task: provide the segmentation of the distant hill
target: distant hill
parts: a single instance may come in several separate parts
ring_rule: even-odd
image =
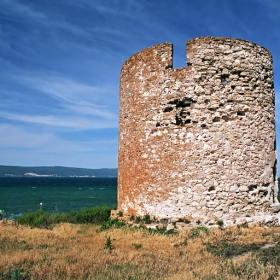
[[[87,177],[85,176],[92,177],[117,177],[117,168],[112,168],[92,169],[69,167],[54,166],[52,167],[30,167],[12,166],[8,166],[0,165],[0,177],[17,176],[22,176],[27,177],[25,176],[36,177]]]

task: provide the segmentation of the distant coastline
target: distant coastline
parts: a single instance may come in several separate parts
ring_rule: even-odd
[[[53,166],[47,167],[49,166],[38,166],[30,167],[14,166],[10,166],[0,165],[0,177],[84,177],[117,177],[117,172],[118,174],[117,168],[103,168],[97,169],[79,168],[71,167]]]
[[[86,178],[95,177],[94,175],[90,176],[88,175],[76,175],[62,176],[55,174],[38,174],[29,172],[27,173],[26,173],[22,176],[20,176],[12,174],[5,174],[4,177],[57,177],[55,178],[60,177],[76,177],[74,178],[79,177]]]

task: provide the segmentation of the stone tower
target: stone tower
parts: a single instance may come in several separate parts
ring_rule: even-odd
[[[202,37],[193,39],[187,42],[187,67],[173,69],[172,64],[173,49],[170,43],[159,44],[135,54],[124,63],[121,70],[119,136],[118,211],[122,211],[124,215],[144,216],[148,214],[157,218],[175,220],[181,218],[200,219],[206,222],[212,219],[235,220],[243,217],[265,215],[269,214],[279,206],[277,198],[278,190],[277,177],[274,90],[272,57],[268,50],[249,41],[227,38]]]

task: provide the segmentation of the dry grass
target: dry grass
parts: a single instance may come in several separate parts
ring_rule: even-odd
[[[270,260],[266,264],[260,256],[253,253],[242,254],[235,248],[246,248],[248,252],[256,250],[252,244],[260,247],[266,244],[276,244],[280,239],[280,229],[273,227],[264,229],[260,227],[244,228],[211,229],[208,233],[203,231],[192,232],[188,231],[181,232],[177,235],[173,236],[151,233],[143,229],[124,228],[101,231],[99,226],[85,225],[60,224],[51,230],[31,228],[10,224],[0,227],[0,279],[103,279],[125,279],[129,280],[138,279],[208,279],[280,279],[277,264]],[[224,244],[234,244],[227,256],[223,255],[224,251]],[[279,252],[275,250],[274,254],[278,254],[278,260],[280,257]],[[106,243],[107,239],[113,248]],[[263,252],[260,248],[255,252]]]

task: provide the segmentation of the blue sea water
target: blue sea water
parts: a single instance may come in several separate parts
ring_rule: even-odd
[[[21,215],[26,212],[35,211],[41,208],[46,211],[51,212],[66,212],[96,205],[117,205],[117,178],[99,178],[87,177],[83,178],[63,177],[0,177],[0,209],[5,212],[4,218],[5,217],[13,219]]]

